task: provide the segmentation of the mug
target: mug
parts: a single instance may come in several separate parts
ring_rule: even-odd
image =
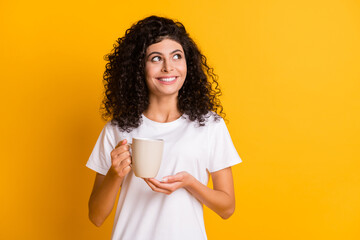
[[[136,138],[135,138],[132,139],[132,144],[129,144],[131,148],[132,156],[132,168],[134,172],[135,176],[143,178],[155,178],[160,168],[161,163],[162,159],[164,145],[164,141],[161,139]]]

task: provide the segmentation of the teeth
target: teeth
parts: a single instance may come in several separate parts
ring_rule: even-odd
[[[176,79],[176,77],[171,77],[173,78],[159,78],[160,81],[168,82],[172,81]]]

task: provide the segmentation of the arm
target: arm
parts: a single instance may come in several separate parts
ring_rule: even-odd
[[[111,157],[112,165],[108,172],[105,176],[98,173],[96,175],[95,181],[91,195],[89,201],[89,219],[98,227],[102,225],[102,224],[111,212],[115,204],[116,197],[121,185],[123,180],[126,175],[130,170],[130,166],[129,165],[131,161],[130,157],[129,148],[126,144],[126,139],[125,141],[120,142],[111,153]]]
[[[181,172],[173,176],[169,176],[164,178],[161,182],[155,179],[144,179],[148,184],[154,191],[163,193],[170,194],[174,191],[182,187],[188,191],[196,198],[224,219],[229,218],[233,213],[235,209],[235,198],[232,173],[231,167],[229,167],[210,174],[213,180],[213,190],[200,182],[187,172]]]

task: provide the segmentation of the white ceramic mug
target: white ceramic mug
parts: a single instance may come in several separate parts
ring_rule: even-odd
[[[135,176],[143,178],[155,178],[159,170],[161,164],[163,152],[164,142],[162,139],[133,138],[131,146],[132,156],[132,168],[134,172]]]

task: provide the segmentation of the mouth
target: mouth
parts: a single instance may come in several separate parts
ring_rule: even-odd
[[[171,77],[164,77],[156,78],[156,79],[165,84],[170,84],[176,81],[177,77],[178,76],[173,76]]]

